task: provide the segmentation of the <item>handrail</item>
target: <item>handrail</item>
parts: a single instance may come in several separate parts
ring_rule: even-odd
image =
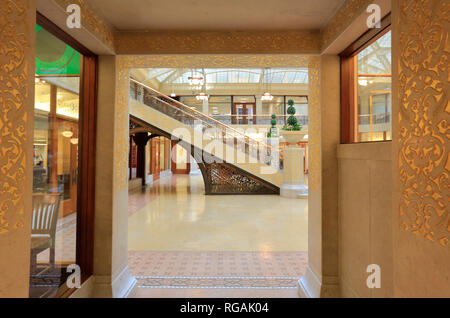
[[[272,115],[268,114],[211,114],[207,116],[221,116],[226,117],[224,116],[235,117],[266,117],[271,118]],[[286,118],[291,116],[298,117],[308,117],[308,115],[300,115],[294,114],[296,115],[276,115],[277,117],[275,118]]]
[[[261,144],[272,151],[279,152],[279,150],[265,143],[252,138],[233,128],[209,116],[178,101],[162,93],[151,87],[132,78],[130,78],[130,82],[131,81],[148,89],[153,92],[157,95],[174,103],[197,114],[202,117],[206,118],[216,123],[220,126],[224,127],[244,137],[244,139],[247,139],[257,143],[258,145]],[[158,99],[160,101],[170,106],[174,106],[166,102]],[[194,117],[190,115],[192,117],[197,119],[199,118]],[[182,111],[185,113],[187,112]]]

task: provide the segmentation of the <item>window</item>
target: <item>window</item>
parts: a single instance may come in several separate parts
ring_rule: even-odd
[[[224,115],[230,115],[232,107],[231,96],[211,96],[209,99],[209,115],[217,116]]]
[[[197,111],[202,112],[203,108],[203,101],[196,98],[196,96],[181,96],[180,98],[180,102],[188,106]]]
[[[232,101],[232,96],[210,96],[209,101],[209,115],[215,119],[226,124],[231,124]]]
[[[391,102],[392,98],[391,79],[391,31],[388,23],[391,17],[387,17],[382,21],[383,27],[376,35],[372,29],[341,54],[341,121],[341,143],[383,141],[391,140]],[[365,39],[366,43],[355,50],[360,39]]]
[[[95,106],[94,100],[96,83],[95,73],[97,60],[95,56],[38,13],[36,29],[35,92],[33,156],[33,205],[31,237],[30,277],[29,292],[30,297],[58,297],[71,293],[65,283],[68,276],[66,269],[71,264],[80,265],[82,282],[92,274],[92,248],[93,232],[88,220],[92,219],[95,175],[95,167],[92,163],[95,158]],[[65,41],[54,35],[62,36]]]
[[[273,115],[271,114],[279,115],[283,115],[285,111],[284,102],[284,96],[274,96],[274,98],[270,101],[262,101],[262,115]]]

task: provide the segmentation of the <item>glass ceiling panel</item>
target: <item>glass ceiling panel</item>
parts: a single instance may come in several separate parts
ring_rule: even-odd
[[[149,78],[153,77],[160,82],[164,82],[166,84],[188,84],[188,78],[192,76],[201,77],[205,77],[205,82],[208,84],[239,84],[237,83],[246,84],[266,83],[285,84],[308,84],[308,69],[304,68],[291,68],[259,69],[236,69],[230,68],[212,69],[164,69],[153,69],[148,72]]]
[[[271,69],[266,71],[263,81],[265,83],[296,84],[308,84],[308,69]]]
[[[176,71],[168,71],[170,72],[166,72],[165,74],[160,75],[156,77],[159,82],[162,82],[175,72]]]
[[[358,74],[391,74],[391,31],[390,31],[370,45],[358,54]]]
[[[155,78],[161,75],[169,72],[173,72],[174,70],[175,69],[167,68],[156,68],[154,69],[149,69],[147,73],[147,78]]]

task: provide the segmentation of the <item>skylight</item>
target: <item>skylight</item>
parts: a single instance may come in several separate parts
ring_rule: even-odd
[[[164,69],[150,69],[147,78],[154,78],[159,82],[163,84],[188,84],[188,78],[193,76],[205,78],[205,84],[264,84],[268,83],[279,84],[308,84],[308,68],[277,68],[273,69],[249,68],[216,68],[194,69]]]

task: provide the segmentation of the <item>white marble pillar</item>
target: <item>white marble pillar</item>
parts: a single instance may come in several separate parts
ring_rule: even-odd
[[[303,160],[305,151],[304,148],[300,147],[295,144],[285,147],[283,151],[284,155],[284,168],[283,166],[284,181],[282,186],[280,190],[280,194],[282,197],[295,198],[308,198],[308,187],[304,183],[304,162]]]
[[[258,116],[263,115],[262,102],[260,97],[257,97],[256,100],[256,115]],[[257,117],[257,124],[260,124],[260,120],[258,123],[258,118],[262,118],[261,117]]]
[[[202,112],[207,115],[209,115],[209,103],[208,99],[204,100],[203,99],[202,106]]]

